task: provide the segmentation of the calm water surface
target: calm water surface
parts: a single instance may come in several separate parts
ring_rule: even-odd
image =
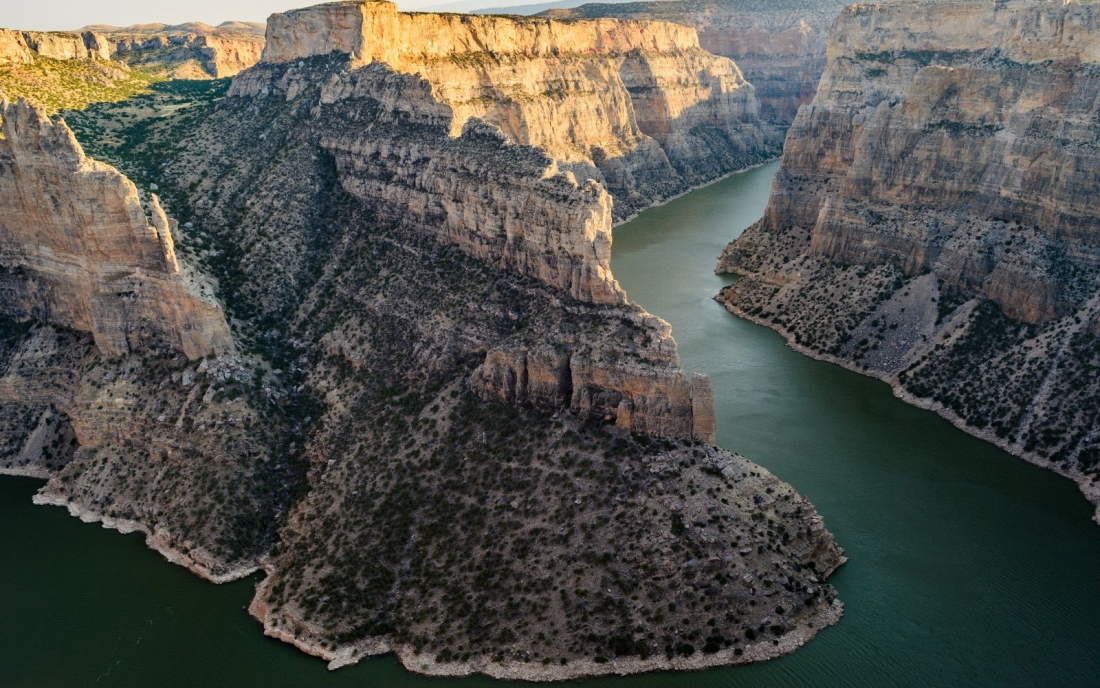
[[[965,435],[937,417],[895,401],[886,385],[792,353],[777,334],[730,315],[711,298],[729,279],[711,274],[721,247],[763,213],[776,163],[733,177],[644,214],[615,232],[613,271],[631,298],[672,323],[685,368],[711,375],[716,391],[720,444],[754,459],[797,487],[815,503],[851,559],[832,579],[847,607],[845,618],[795,654],[766,664],[683,674],[664,674],[590,681],[584,685],[611,688],[822,686],[1100,686],[1100,528],[1090,521],[1090,508],[1072,484]],[[0,477],[0,683],[1,687],[366,686],[504,686],[488,679],[432,680],[404,672],[392,658],[379,658],[330,674],[323,663],[267,638],[245,612],[253,581],[215,587],[164,561],[136,536],[125,536],[71,519],[62,509],[31,506],[30,498],[40,482]]]

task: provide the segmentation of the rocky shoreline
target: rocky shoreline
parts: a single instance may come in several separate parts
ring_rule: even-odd
[[[788,347],[796,352],[816,360],[834,364],[856,373],[879,380],[889,385],[894,396],[913,406],[931,411],[966,433],[990,443],[1018,458],[1062,476],[1075,482],[1086,499],[1095,506],[1094,522],[1100,525],[1100,484],[1091,481],[1090,477],[1080,473],[1069,471],[1044,459],[1036,454],[1024,451],[1020,443],[1010,443],[998,437],[991,430],[980,430],[969,425],[951,410],[932,400],[915,396],[903,388],[894,375],[863,369],[852,361],[814,350],[795,342],[793,333],[786,328],[762,318],[750,315],[743,310],[723,300],[720,293],[713,298],[734,315],[777,332],[784,337]],[[740,276],[748,276],[748,272],[734,271]]]
[[[330,671],[352,665],[368,657],[393,653],[404,668],[415,673],[441,677],[462,677],[481,674],[500,680],[516,680],[532,682],[556,682],[615,675],[623,676],[656,671],[689,671],[759,662],[776,658],[800,648],[821,630],[838,623],[843,615],[844,605],[838,598],[827,605],[819,605],[811,617],[776,640],[765,640],[746,646],[740,655],[732,649],[725,649],[713,654],[696,653],[691,656],[669,659],[665,657],[614,659],[603,662],[588,660],[575,660],[566,665],[510,662],[495,662],[485,656],[462,662],[437,662],[426,653],[418,653],[410,644],[392,645],[378,641],[368,641],[332,648],[326,647],[314,632],[307,635],[291,633],[272,624],[268,606],[263,603],[267,587],[273,579],[269,577],[257,585],[257,591],[248,612],[263,625],[265,635],[289,644],[310,655],[326,660]]]
[[[709,181],[697,184],[683,191],[663,199],[656,201],[645,207],[635,211],[629,215],[613,222],[612,227],[617,228],[635,219],[642,213],[648,210],[666,205],[671,202],[698,190],[708,187],[736,175],[741,174],[779,160],[780,158],[776,156],[748,166],[725,173]]]
[[[145,542],[148,547],[162,555],[168,562],[181,566],[209,582],[217,584],[233,582],[249,576],[261,569],[258,564],[245,566],[229,567],[214,561],[196,550],[186,553],[175,547],[166,529],[156,529],[151,531],[146,525],[136,521],[111,517],[93,511],[74,503],[59,495],[47,492],[45,487],[32,498],[34,505],[57,506],[66,508],[71,516],[75,517],[85,523],[101,523],[102,527],[115,530],[124,535],[139,532],[145,534]],[[15,475],[8,471],[0,471],[2,474]]]

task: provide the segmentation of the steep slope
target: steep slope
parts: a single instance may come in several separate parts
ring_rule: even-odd
[[[617,219],[704,182],[762,160],[777,151],[778,137],[759,122],[759,100],[734,63],[703,51],[693,30],[665,23],[601,21],[558,21],[530,18],[399,13],[391,2],[345,2],[324,4],[271,17],[263,60],[269,63],[285,63],[334,51],[350,55],[352,68],[379,61],[398,72],[419,75],[431,85],[433,96],[453,110],[452,134],[459,134],[467,121],[477,117],[499,128],[510,142],[539,146],[580,180],[595,179],[616,197],[614,212]]]
[[[122,100],[146,89],[156,79],[151,75],[130,69],[124,64],[111,59],[111,44],[104,35],[93,31],[73,32],[42,32],[20,31],[0,28],[0,94],[12,99],[23,97],[45,107],[50,114],[66,108],[81,108],[93,102]]]
[[[790,125],[799,108],[812,100],[825,65],[825,37],[830,25],[847,0],[658,0],[651,2],[610,3],[590,3],[571,9],[546,11],[543,16],[558,18],[612,18],[667,21],[694,28],[698,31],[700,46],[706,51],[734,59],[761,100],[761,117],[767,122],[784,129]]]
[[[1096,93],[1100,88],[1100,16],[1090,4],[1051,2],[950,3],[853,6],[842,13],[829,39],[829,64],[815,103],[801,111],[789,133],[781,167],[765,217],[725,250],[718,268],[745,275],[718,298],[730,308],[784,331],[799,347],[891,381],[899,395],[940,412],[970,432],[1077,480],[1088,496],[1100,502],[1100,419],[1094,408],[1100,382],[1100,209],[1097,205]]]
[[[97,142],[103,155],[159,189],[180,226],[179,250],[216,279],[241,353],[192,362],[169,350],[144,350],[108,360],[97,354],[88,335],[58,327],[0,322],[0,470],[50,476],[38,499],[124,529],[141,528],[166,556],[218,581],[263,567],[267,573],[251,607],[267,632],[339,665],[390,650],[415,671],[452,675],[474,672],[539,680],[756,661],[789,652],[838,619],[842,607],[824,578],[844,560],[811,504],[760,467],[713,446],[713,396],[706,378],[685,379],[668,325],[627,301],[607,267],[611,241],[610,196],[595,180],[579,181],[542,149],[510,142],[498,129],[472,117],[456,128],[456,113],[422,77],[332,53],[260,65],[237,77],[227,97],[166,112],[168,127],[133,126],[119,146]],[[82,117],[112,116],[107,107],[90,110]]]
[[[109,45],[112,56],[136,69],[174,79],[202,79],[230,77],[257,63],[260,59],[264,44],[263,25],[240,22],[226,22],[215,27],[200,23],[190,23],[179,25],[150,24],[121,27],[98,25],[84,28],[102,37]]]
[[[71,32],[50,32],[22,31],[0,28],[0,64],[26,64],[34,62],[38,57],[55,60],[110,60],[110,46],[103,35],[93,31]]]
[[[192,359],[234,349],[224,316],[212,296],[213,288],[199,276],[179,269],[169,224],[156,196],[150,196],[144,206],[133,184],[113,168],[87,158],[65,124],[49,122],[42,110],[23,100],[13,104],[0,99],[5,138],[0,139],[0,311],[18,319],[35,319],[93,333],[98,348],[105,354],[123,354],[133,350],[177,349]]]

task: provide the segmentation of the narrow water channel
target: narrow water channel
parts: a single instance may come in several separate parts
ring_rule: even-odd
[[[847,606],[846,618],[793,655],[764,664],[687,674],[661,674],[588,681],[587,686],[625,688],[818,686],[1100,686],[1100,528],[1090,521],[1091,510],[1072,484],[969,437],[933,415],[895,401],[886,385],[793,353],[775,333],[730,315],[710,299],[728,279],[712,275],[715,258],[723,245],[762,214],[777,165],[772,164],[738,175],[646,213],[615,231],[613,271],[631,298],[672,323],[686,369],[710,374],[716,390],[720,444],[759,462],[810,497],[852,560],[832,578]],[[288,646],[265,638],[244,610],[251,596],[252,581],[215,587],[164,561],[136,536],[124,536],[73,520],[60,509],[30,505],[39,481],[0,477],[0,686],[7,688],[262,686],[269,688],[308,686],[504,686],[488,679],[440,680],[408,674],[389,656],[335,672]]]

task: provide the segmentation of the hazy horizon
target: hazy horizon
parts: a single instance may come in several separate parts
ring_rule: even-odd
[[[52,31],[77,29],[92,24],[105,24],[119,26],[152,23],[177,24],[188,22],[202,22],[213,26],[226,21],[264,22],[273,13],[320,3],[306,0],[193,0],[186,4],[164,0],[102,0],[90,2],[83,0],[53,0],[40,3],[19,3],[9,2],[0,8],[0,27],[14,29]],[[447,0],[397,0],[397,5],[404,10],[414,10],[449,4]],[[485,0],[476,4],[485,7],[521,6],[535,3],[540,0]]]

